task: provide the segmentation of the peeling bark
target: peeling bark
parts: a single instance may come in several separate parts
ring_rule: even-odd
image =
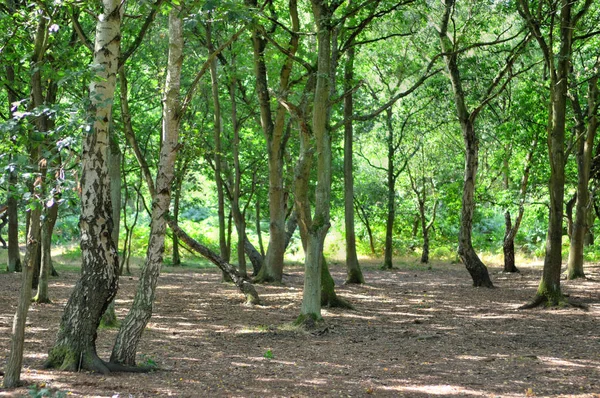
[[[107,161],[109,141],[109,124],[115,87],[119,53],[121,16],[123,4],[120,0],[103,0],[103,12],[97,22],[93,64],[103,66],[94,69],[96,73],[90,85],[90,106],[88,110],[89,131],[84,132],[82,158],[80,231],[81,229],[82,273],[65,307],[55,344],[50,351],[45,366],[75,371],[83,369],[107,373],[111,370],[98,358],[95,345],[100,318],[115,295],[118,287],[118,254],[112,238],[113,224]]]

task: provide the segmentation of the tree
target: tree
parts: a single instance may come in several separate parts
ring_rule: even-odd
[[[163,260],[166,225],[166,215],[169,211],[172,184],[174,179],[174,170],[178,146],[179,128],[181,117],[180,92],[184,42],[183,37],[183,24],[180,8],[172,7],[169,16],[169,48],[166,79],[164,92],[163,107],[162,138],[158,171],[155,184],[156,192],[152,202],[151,228],[145,262],[132,307],[123,322],[116,338],[111,357],[111,362],[129,365],[135,365],[137,346],[146,325],[152,314],[152,309],[158,277]]]
[[[578,178],[576,195],[577,199],[575,220],[572,231],[567,268],[567,279],[585,278],[583,266],[583,251],[586,234],[591,227],[588,223],[588,215],[591,205],[589,187],[590,173],[594,142],[598,127],[598,118],[597,113],[600,103],[598,84],[600,61],[596,56],[596,62],[592,69],[594,74],[588,79],[587,102],[586,108],[582,109],[576,85],[570,89],[570,100],[576,122],[575,129],[577,144],[576,152],[577,174]]]
[[[271,97],[267,75],[268,70],[265,55],[268,40],[268,36],[263,33],[266,29],[257,22],[252,29],[252,37],[254,60],[254,71],[256,79],[256,89],[260,110],[261,125],[266,141],[269,169],[269,242],[264,264],[255,280],[262,282],[281,282],[283,274],[283,268],[285,248],[285,221],[287,202],[283,171],[285,150],[289,137],[289,131],[285,129],[286,109],[280,102],[275,110],[271,110]],[[290,78],[299,41],[299,21],[296,0],[289,0],[289,11],[292,27],[287,29],[290,35],[288,44],[284,51],[286,56],[281,66],[279,76],[279,84],[276,90],[282,99],[286,99],[291,87]],[[246,0],[247,5],[254,9],[258,9],[258,4],[256,0]]]
[[[460,48],[458,39],[457,22],[454,17],[456,9],[454,0],[445,0],[442,18],[437,29],[446,66],[447,74],[452,86],[455,106],[463,137],[465,148],[465,165],[458,253],[463,263],[471,275],[474,286],[493,287],[487,268],[479,258],[473,247],[472,236],[473,213],[475,206],[474,196],[479,158],[479,137],[475,126],[475,122],[480,113],[486,105],[503,91],[513,74],[512,68],[531,36],[527,36],[510,49],[506,60],[494,79],[487,86],[485,92],[477,105],[469,111],[467,97],[460,67],[459,57],[465,50]],[[517,32],[514,36],[507,39],[499,39],[489,43],[473,44],[472,48],[487,46],[513,40],[519,36],[521,32]]]
[[[533,8],[528,0],[518,0],[518,11],[526,23],[528,28],[537,41],[550,77],[549,88],[549,114],[547,130],[548,134],[548,152],[551,171],[549,184],[550,204],[548,228],[543,273],[535,298],[522,308],[534,307],[543,303],[558,305],[563,299],[560,283],[562,256],[562,232],[565,173],[565,142],[566,110],[573,39],[579,20],[585,15],[593,1],[586,0],[577,12],[576,6],[580,1],[541,2]],[[555,32],[559,35],[558,41],[555,45]],[[553,52],[558,48],[558,54]]]
[[[82,262],[82,271],[81,276],[66,305],[55,344],[50,350],[46,366],[69,370],[85,369],[105,373],[109,373],[109,366],[98,357],[95,345],[97,328],[100,322],[100,318],[115,295],[118,287],[118,257],[117,250],[111,237],[113,228],[111,203],[107,161],[109,142],[109,124],[112,108],[119,57],[121,14],[123,10],[123,2],[116,0],[103,0],[102,13],[97,20],[94,53],[92,65],[97,65],[89,91],[88,124],[83,141],[81,185],[81,213],[80,218]]]

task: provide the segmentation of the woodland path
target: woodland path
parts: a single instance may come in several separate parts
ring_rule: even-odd
[[[138,350],[140,363],[156,363],[161,370],[147,374],[115,374],[107,376],[42,370],[41,366],[56,333],[63,307],[77,277],[76,273],[63,272],[60,277],[51,280],[50,294],[54,301],[51,305],[32,305],[28,323],[23,378],[28,385],[37,384],[67,393],[71,397],[144,397],[165,396],[188,397],[320,397],[405,396],[518,397],[529,396],[600,397],[600,266],[587,266],[586,271],[594,280],[564,281],[563,292],[589,305],[589,312],[573,308],[521,310],[516,308],[534,297],[542,266],[521,266],[522,274],[502,274],[499,267],[490,267],[496,289],[472,288],[468,274],[462,266],[436,262],[431,271],[412,262],[390,272],[378,270],[375,262],[364,260],[363,266],[368,284],[364,286],[343,286],[344,264],[331,264],[338,293],[356,306],[356,311],[323,310],[328,327],[312,334],[295,330],[288,325],[299,314],[303,278],[300,267],[287,268],[283,286],[257,286],[265,306],[247,307],[234,285],[220,284],[220,274],[213,270],[195,270],[169,267],[160,278],[155,311]],[[15,297],[21,275],[1,273],[0,282],[0,370],[6,365]],[[118,316],[123,317],[132,300],[137,280],[135,276],[122,278],[117,303]],[[116,331],[102,328],[99,332],[98,352],[107,359]],[[0,396],[28,396],[27,388],[7,392],[0,390]]]

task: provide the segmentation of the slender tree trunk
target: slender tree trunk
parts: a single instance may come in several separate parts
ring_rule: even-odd
[[[392,109],[388,108],[386,111],[386,124],[388,132],[387,140],[388,154],[387,159],[388,163],[387,172],[387,212],[386,227],[385,244],[383,269],[393,269],[393,231],[395,215],[395,176],[394,164],[395,160],[394,139],[394,134],[392,120]]]
[[[34,264],[37,260],[38,250],[40,235],[40,223],[42,204],[38,202],[31,212],[31,222],[27,237],[27,251],[25,259],[25,265],[22,276],[22,282],[17,309],[14,318],[13,323],[10,354],[6,366],[3,383],[3,388],[11,388],[18,387],[20,383],[20,375],[22,366],[26,321],[31,298],[31,290]],[[37,200],[41,200],[39,186],[37,189]]]
[[[265,256],[265,251],[262,237],[261,226],[261,204],[258,193],[257,196],[255,204],[255,217],[256,231],[261,257],[264,258]]]
[[[48,208],[46,210],[45,219],[42,223],[41,236],[41,261],[40,274],[37,294],[33,299],[34,302],[43,303],[49,303],[50,301],[48,294],[48,282],[52,269],[51,251],[52,235],[58,213],[58,202],[55,200],[53,204]]]
[[[18,214],[17,179],[17,168],[15,162],[14,155],[11,154],[8,175],[7,198],[7,203],[8,231],[7,235],[8,247],[8,272],[20,272],[22,268],[21,265],[21,258],[18,239]],[[11,87],[14,86],[15,81],[14,68],[10,65],[6,67],[6,78]],[[7,95],[9,102],[9,112],[12,117],[11,104],[17,101],[18,99],[12,90],[7,90]],[[14,139],[11,138],[11,143],[15,145]]]
[[[506,210],[505,215],[505,234],[503,243],[504,265],[504,272],[512,273],[519,272],[519,271],[515,264],[515,251],[514,238],[511,216],[510,212]]]
[[[596,75],[589,81],[588,102],[587,129],[585,128],[582,109],[581,111],[577,97],[571,100],[578,121],[576,131],[579,138],[576,155],[578,174],[576,212],[571,239],[567,269],[567,279],[585,278],[583,264],[584,258],[583,254],[586,232],[591,226],[587,225],[588,215],[588,209],[591,208],[589,189],[589,185],[591,161],[594,141],[597,129],[597,122],[598,82],[598,76]]]
[[[452,86],[457,113],[461,128],[465,146],[465,171],[463,185],[461,213],[461,223],[459,233],[459,242],[458,253],[463,263],[466,267],[472,278],[474,286],[493,287],[487,268],[479,258],[473,247],[472,240],[472,225],[475,202],[474,197],[478,163],[479,142],[474,125],[474,121],[478,113],[470,113],[467,108],[458,63],[458,55],[455,51],[454,46],[448,36],[448,28],[451,15],[454,9],[454,0],[446,0],[444,17],[439,33],[442,51],[447,54],[444,57]]]
[[[180,114],[180,85],[183,54],[183,24],[180,14],[180,10],[174,6],[169,13],[169,47],[167,73],[163,103],[162,128],[162,139],[159,163],[155,186],[157,191],[152,204],[152,215],[146,261],[143,267],[133,304],[120,329],[114,344],[111,356],[111,362],[129,365],[135,365],[137,346],[148,321],[152,314],[156,286],[163,261],[166,226],[166,215],[168,214],[178,145]]]
[[[214,131],[213,137],[214,141],[214,162],[215,180],[217,189],[218,211],[219,239],[220,255],[225,261],[229,261],[229,248],[227,242],[227,236],[225,210],[224,192],[222,166],[222,157],[221,136],[222,132],[221,121],[221,110],[219,96],[219,92],[217,68],[217,58],[215,57],[210,64],[210,70],[212,94],[214,119],[213,125]],[[206,38],[208,54],[212,54],[214,51],[211,34],[211,22],[206,25]],[[227,275],[223,273],[223,279],[228,280]]]
[[[103,14],[98,18],[93,65],[102,66],[94,69],[96,74],[90,86],[90,107],[88,113],[88,119],[91,129],[84,134],[82,158],[81,199],[81,214],[80,219],[82,262],[81,276],[65,308],[55,343],[48,355],[47,366],[71,370],[86,369],[106,373],[110,370],[97,356],[95,344],[100,318],[116,294],[118,285],[118,254],[112,238],[113,223],[107,160],[109,143],[109,124],[112,108],[119,54],[121,13],[124,5],[121,0],[103,0]]]
[[[347,50],[344,77],[344,92],[351,92],[344,97],[344,208],[345,226],[346,252],[347,284],[360,284],[364,283],[364,277],[358,259],[356,248],[356,243],[353,200],[354,200],[353,147],[353,127],[352,118],[354,113],[352,88],[354,77],[354,63],[355,51],[353,45]]]

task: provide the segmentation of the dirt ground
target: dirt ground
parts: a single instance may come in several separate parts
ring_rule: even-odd
[[[435,396],[508,397],[539,396],[600,397],[600,267],[590,265],[585,270],[592,280],[564,281],[563,291],[589,306],[589,312],[575,308],[520,310],[516,309],[533,297],[541,271],[539,265],[522,267],[522,273],[513,275],[502,274],[499,267],[490,267],[496,289],[472,288],[468,274],[461,265],[434,264],[432,270],[410,263],[397,270],[383,271],[365,261],[363,265],[367,284],[363,286],[344,286],[344,264],[333,264],[332,269],[339,294],[355,305],[356,311],[326,309],[322,312],[328,326],[313,334],[295,330],[289,325],[299,313],[302,288],[302,268],[287,268],[283,286],[257,286],[258,291],[265,305],[252,307],[243,306],[243,298],[232,285],[220,283],[220,274],[213,270],[168,269],[160,278],[154,315],[138,348],[139,364],[156,363],[160,369],[152,373],[103,375],[42,370],[41,366],[53,341],[65,303],[77,277],[76,273],[63,272],[59,278],[52,279],[50,289],[53,304],[31,306],[28,324],[22,380],[28,385],[38,384],[73,397],[146,397],[165,396],[188,397],[355,397],[360,396],[427,397]],[[1,273],[0,281],[0,370],[5,367],[20,275]],[[122,276],[117,303],[118,316],[123,317],[132,300],[138,278]],[[102,358],[108,358],[116,330],[100,329],[97,348]],[[28,388],[9,391],[0,390],[0,396],[28,396]]]

